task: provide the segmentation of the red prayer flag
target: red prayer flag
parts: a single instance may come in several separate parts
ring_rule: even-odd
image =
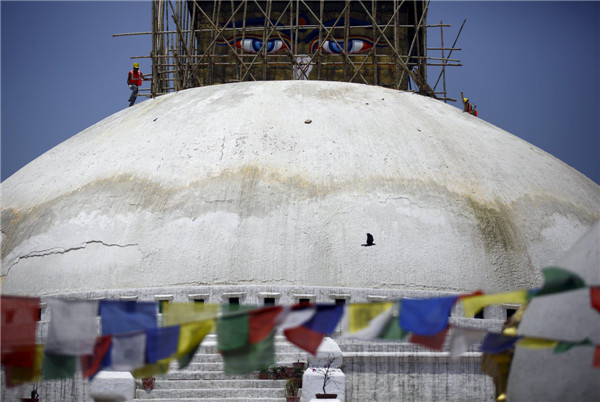
[[[275,327],[275,320],[282,310],[282,306],[272,306],[250,311],[249,314],[249,342],[253,344],[257,343],[267,338]]]
[[[598,368],[600,368],[600,345],[597,345],[595,349],[594,357],[593,362],[593,367]]]
[[[1,337],[0,339],[2,364],[9,364],[13,366],[28,367],[33,367],[35,352],[35,342],[36,328],[40,312],[40,298],[9,296],[2,295],[0,301],[1,323]]]
[[[95,343],[93,355],[81,355],[81,367],[83,378],[87,378],[92,377],[100,370],[102,361],[106,355],[110,348],[112,340],[112,335],[105,335],[97,338]]]
[[[479,290],[478,290],[468,294],[463,294],[458,296],[457,301],[461,300],[461,299],[475,296],[479,296],[484,294],[483,291]]]
[[[594,309],[600,313],[600,286],[593,286],[591,287],[590,288],[590,301],[591,305]]]
[[[422,345],[434,350],[442,350],[449,327],[448,325],[445,329],[431,336],[412,334],[409,342]]]
[[[295,345],[308,352],[315,355],[317,350],[321,343],[324,337],[322,333],[317,332],[302,326],[294,328],[284,330],[284,334],[289,341]]]
[[[23,367],[7,365],[3,362],[3,369],[5,373],[5,384],[8,389],[26,383],[40,381],[42,372],[41,368],[43,356],[44,344],[38,344],[36,345],[28,346],[34,355],[34,360],[31,367]]]

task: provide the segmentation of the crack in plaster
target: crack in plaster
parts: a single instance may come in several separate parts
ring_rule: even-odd
[[[14,261],[7,270],[6,274],[2,276],[5,277],[4,278],[8,276],[13,266],[17,264],[21,259],[25,259],[39,257],[44,257],[50,255],[60,254],[64,254],[73,251],[81,250],[86,248],[90,244],[98,244],[102,245],[106,247],[116,247],[123,248],[139,246],[139,243],[132,243],[123,245],[115,243],[106,243],[100,240],[92,240],[81,243],[81,245],[68,248],[57,247],[45,250],[33,251],[24,255],[16,257]]]

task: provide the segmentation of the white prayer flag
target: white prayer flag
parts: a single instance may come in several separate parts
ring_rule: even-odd
[[[312,305],[304,308],[302,307],[297,307],[293,309],[289,306],[284,306],[282,310],[278,315],[275,321],[275,325],[281,330],[291,329],[300,326],[312,318],[316,311],[316,306]]]
[[[450,350],[450,356],[454,359],[459,358],[463,354],[467,352],[469,347],[474,344],[481,343],[488,331],[484,330],[455,327],[452,327],[450,342],[449,346]]]
[[[50,314],[50,319],[48,327],[48,333],[45,348],[49,353],[61,355],[89,355],[93,354],[96,338],[99,334],[98,321],[98,302],[94,300],[74,300],[54,298],[48,299],[48,307]]]
[[[145,363],[146,333],[145,331],[141,332],[125,333],[113,336],[111,356],[112,363],[111,368],[115,371],[132,371],[137,368],[143,367]]]

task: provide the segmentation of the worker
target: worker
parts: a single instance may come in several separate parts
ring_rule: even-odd
[[[143,80],[148,81],[150,79],[145,78],[141,71],[139,71],[139,65],[136,61],[133,65],[133,69],[128,73],[127,84],[131,90],[131,94],[129,98],[129,106],[133,106],[136,100],[138,92],[139,86],[141,86]]]
[[[462,91],[461,94],[461,98],[463,102],[463,111],[473,115],[476,116],[478,115],[476,108],[476,105],[474,105],[470,103],[468,98],[464,97],[464,95]]]

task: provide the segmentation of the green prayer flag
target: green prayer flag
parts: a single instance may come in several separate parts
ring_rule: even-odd
[[[536,293],[532,297],[578,289],[586,286],[584,280],[576,274],[562,268],[556,267],[547,267],[542,270],[544,278],[544,286]]]
[[[245,374],[257,370],[261,370],[267,368],[275,363],[275,353],[274,340],[276,331],[274,330],[263,340],[257,343],[252,344],[248,341],[245,345],[237,349],[225,351],[222,352],[224,363],[224,372],[231,374]]]
[[[590,340],[586,338],[585,340],[578,342],[573,342],[559,341],[554,350],[554,354],[558,354],[566,352],[575,346],[586,345],[590,345],[592,344]]]
[[[404,330],[400,327],[398,317],[390,317],[390,318],[381,333],[379,334],[378,339],[389,340],[400,340],[406,337],[410,333]]]
[[[74,377],[77,356],[54,355],[45,352],[43,356],[42,365],[42,376],[43,380],[49,380],[70,378]]]
[[[249,316],[247,311],[243,311],[241,312],[231,313],[221,316],[217,321],[217,331],[218,350],[221,352],[235,350],[245,346],[249,341]]]

